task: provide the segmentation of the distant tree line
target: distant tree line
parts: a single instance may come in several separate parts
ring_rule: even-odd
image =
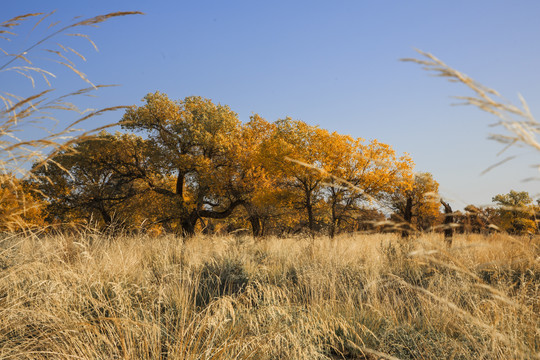
[[[129,108],[120,122],[124,132],[112,134],[104,132],[95,137],[82,140],[58,153],[46,166],[36,164],[32,180],[20,184],[20,189],[4,189],[2,207],[21,208],[19,219],[21,223],[55,225],[91,222],[100,227],[116,226],[128,230],[146,230],[181,233],[190,236],[197,232],[222,233],[250,229],[254,236],[300,232],[327,234],[332,237],[341,232],[364,231],[400,231],[405,235],[418,231],[426,231],[443,228],[444,216],[440,211],[438,184],[429,173],[413,174],[413,160],[406,154],[399,157],[389,145],[328,131],[290,118],[270,122],[254,114],[247,123],[242,123],[230,108],[200,97],[188,97],[180,101],[173,101],[164,94],[157,92],[146,95],[143,105]],[[534,209],[522,210],[509,208],[530,205],[531,199],[521,193],[512,192],[493,198],[502,206],[495,210],[468,208],[464,214],[457,213],[454,226],[466,231],[478,231],[498,227],[509,232],[520,233],[535,231]],[[24,199],[10,202],[7,194],[15,192],[28,194]]]

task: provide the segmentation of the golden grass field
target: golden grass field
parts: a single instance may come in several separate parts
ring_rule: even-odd
[[[166,236],[152,238],[145,235],[109,236],[89,231],[70,235],[16,235],[5,237],[0,243],[0,359],[529,359],[540,358],[540,243],[539,239],[513,238],[506,235],[457,235],[452,250],[446,250],[441,234],[423,235],[405,242],[393,234],[352,235],[335,238],[272,238],[256,241],[249,237],[196,237],[184,243],[182,237]]]

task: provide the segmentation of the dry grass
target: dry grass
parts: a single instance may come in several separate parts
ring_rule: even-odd
[[[79,28],[94,27],[112,18],[128,15],[141,14],[140,12],[115,12],[69,23],[65,26],[61,26],[59,21],[51,20],[55,12],[25,14],[0,23],[0,38],[3,42],[0,50],[3,54],[0,63],[0,73],[20,75],[24,79],[29,80],[33,90],[30,96],[20,96],[4,86],[0,91],[0,101],[3,105],[0,109],[0,172],[20,174],[27,176],[31,175],[26,164],[45,163],[59,151],[76,141],[101,130],[97,129],[81,134],[77,126],[88,119],[106,112],[126,107],[116,106],[99,110],[91,109],[79,109],[71,99],[88,95],[97,90],[108,85],[94,85],[77,66],[77,62],[86,61],[85,56],[72,47],[71,41],[66,44],[59,43],[62,37],[66,42],[71,38],[79,38],[90,42],[97,51],[97,48],[88,35],[78,32]],[[52,55],[51,64],[60,64],[60,71],[65,70],[75,75],[90,86],[64,94],[56,94],[52,87],[58,75],[51,72],[41,64],[37,64],[33,57],[42,52]],[[39,39],[22,49],[17,45],[15,29],[21,28],[30,32],[38,31]],[[75,113],[78,118],[56,131],[50,130],[59,124],[56,115],[61,112]],[[35,136],[31,139],[21,139],[17,135],[22,132],[28,132],[32,127],[35,134],[39,128],[46,133],[43,137]],[[42,62],[42,57],[36,56]],[[46,21],[50,22],[48,27]],[[77,136],[72,136],[78,132]]]
[[[540,123],[533,116],[527,103],[523,97],[519,94],[520,105],[516,105],[503,97],[495,90],[479,83],[465,74],[449,66],[432,54],[417,50],[421,57],[420,59],[412,58],[401,59],[404,61],[416,63],[422,65],[424,70],[449,81],[462,84],[472,91],[473,96],[455,96],[461,102],[456,105],[472,105],[495,116],[498,120],[491,126],[502,127],[504,132],[497,134],[491,134],[489,138],[506,145],[499,153],[500,155],[512,146],[519,146],[529,148],[540,152],[540,143],[538,137],[540,133]],[[483,171],[484,173],[516,157],[508,156],[501,161],[492,165]],[[538,180],[538,177],[524,180]]]
[[[68,148],[71,144],[94,135],[100,130],[113,125],[108,125],[88,131],[83,131],[78,127],[88,120],[107,112],[125,108],[125,106],[116,106],[100,109],[81,109],[75,105],[74,100],[84,96],[92,96],[96,90],[110,85],[94,85],[79,68],[78,63],[86,61],[85,56],[74,48],[73,39],[88,40],[97,51],[97,48],[88,35],[80,32],[81,28],[95,27],[109,19],[128,15],[141,14],[140,12],[116,12],[84,19],[74,20],[63,27],[60,21],[54,21],[54,11],[50,13],[31,13],[18,16],[0,23],[0,81],[3,85],[0,89],[0,188],[16,188],[22,179],[32,178],[35,170],[48,164],[57,153]],[[25,227],[22,218],[36,205],[20,191],[15,195],[21,205],[9,207],[0,206],[0,218],[3,228],[18,229]],[[65,71],[76,76],[86,83],[84,88],[60,94],[53,88],[58,75],[64,76]],[[18,94],[13,85],[22,82],[17,80],[27,80],[32,87],[27,95]],[[39,38],[24,48],[21,38],[16,36],[25,33],[37,33]],[[42,64],[44,52],[50,56],[50,65],[59,65],[58,73],[54,73]],[[10,199],[5,196],[8,192],[1,192],[0,197],[0,205]],[[71,121],[60,121],[58,117],[68,115]],[[14,82],[10,75],[20,75]]]
[[[198,237],[185,244],[177,237],[120,236],[115,238],[88,232],[75,235],[7,237],[0,243],[0,359],[79,359],[243,359],[423,359],[430,358],[463,359],[523,359],[540,358],[540,269],[538,240],[514,239],[502,235],[457,237],[453,250],[447,252],[440,235],[426,235],[406,243],[392,235],[359,235],[335,239],[273,238],[255,243],[251,238],[219,237]]]

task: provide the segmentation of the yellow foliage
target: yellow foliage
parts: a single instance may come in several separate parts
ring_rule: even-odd
[[[29,185],[25,183],[9,174],[0,176],[0,231],[14,231],[43,226],[45,225],[43,217],[43,204],[37,199],[36,195],[32,190]]]

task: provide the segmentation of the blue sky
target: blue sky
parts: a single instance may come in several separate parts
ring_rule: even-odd
[[[496,155],[503,146],[487,139],[488,134],[498,129],[487,126],[496,120],[473,107],[453,106],[451,96],[469,94],[464,87],[430,76],[415,64],[400,62],[400,58],[416,56],[414,47],[432,53],[453,67],[494,88],[514,102],[520,92],[528,101],[533,113],[538,115],[540,92],[540,73],[537,69],[540,56],[540,1],[383,1],[177,1],[97,0],[89,1],[27,1],[3,3],[2,20],[25,13],[57,11],[53,18],[65,24],[76,15],[87,17],[114,11],[139,10],[147,15],[113,19],[97,28],[85,30],[99,47],[97,54],[84,40],[74,44],[88,59],[76,64],[95,84],[122,84],[118,87],[98,91],[97,98],[85,100],[82,105],[97,108],[108,106],[138,104],[146,93],[158,90],[175,99],[199,95],[230,106],[244,122],[255,112],[271,121],[288,116],[334,131],[388,143],[398,151],[410,153],[416,164],[415,171],[430,171],[441,186],[440,193],[459,209],[470,203],[489,204],[492,196],[514,189],[538,193],[538,183],[520,181],[537,174],[529,165],[538,163],[539,154],[525,149],[513,149],[508,154],[518,154],[517,159],[480,176],[481,171],[503,158]],[[53,85],[60,92],[85,86],[73,76],[64,73]],[[1,88],[22,93],[30,91],[29,85],[4,74]],[[29,36],[27,28],[18,29],[22,34],[9,45],[13,51],[32,41],[43,26]],[[87,127],[118,121],[123,113],[117,112],[92,121]],[[46,62],[46,55],[38,55],[37,62]],[[73,40],[58,38],[58,42]]]

